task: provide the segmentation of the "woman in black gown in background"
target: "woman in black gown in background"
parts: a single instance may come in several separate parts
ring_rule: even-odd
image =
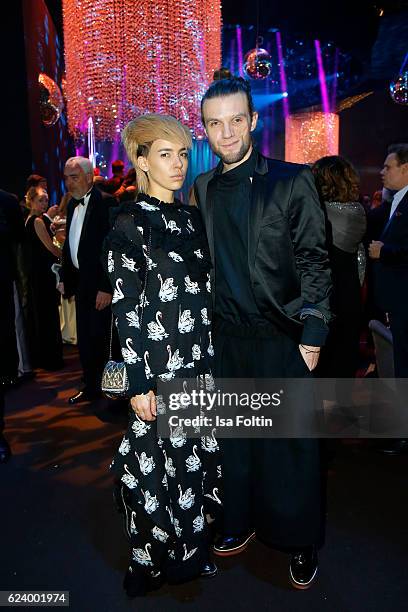
[[[26,200],[30,210],[25,226],[24,258],[27,278],[27,293],[26,316],[29,344],[32,359],[33,367],[49,370],[59,369],[63,366],[62,351],[62,343],[58,305],[58,294],[56,288],[56,277],[51,268],[53,264],[58,262],[62,250],[54,245],[52,232],[50,228],[52,221],[45,214],[48,208],[48,194],[42,187],[31,187],[27,193]]]
[[[332,323],[326,345],[322,351],[316,376],[332,378],[351,378],[355,376],[358,365],[362,307],[361,286],[364,276],[364,250],[361,243],[366,232],[366,215],[363,206],[358,202],[359,190],[359,177],[352,165],[345,159],[339,156],[328,156],[316,161],[312,168],[319,194],[324,205],[327,216],[329,257],[332,270],[333,293],[332,298],[332,311],[335,317]]]

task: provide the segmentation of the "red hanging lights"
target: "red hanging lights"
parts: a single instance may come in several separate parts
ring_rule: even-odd
[[[221,66],[221,8],[219,0],[63,0],[66,77],[66,89],[69,129],[74,134],[85,131],[88,118],[93,117],[96,139],[113,141],[129,120],[148,111],[172,114],[189,126],[195,135],[201,135],[200,100],[212,79],[213,71]]]

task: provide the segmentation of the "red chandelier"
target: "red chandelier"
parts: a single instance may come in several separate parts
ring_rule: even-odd
[[[66,92],[69,129],[74,134],[85,132],[88,119],[93,117],[96,139],[113,141],[129,120],[141,114],[155,112],[171,114],[189,126],[195,135],[202,134],[200,115],[200,100],[212,79],[213,71],[221,66],[221,11],[220,0],[63,0],[63,11],[66,73]]]

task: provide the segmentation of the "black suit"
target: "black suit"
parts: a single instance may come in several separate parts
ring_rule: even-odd
[[[393,335],[395,376],[399,378],[408,378],[408,192],[399,203],[391,219],[387,223],[379,239],[384,245],[381,250],[379,260],[374,261],[374,282],[376,303],[383,311],[389,313],[391,330]]]
[[[108,307],[98,312],[95,307],[96,298],[98,291],[112,293],[111,285],[108,277],[104,272],[101,262],[101,254],[103,241],[109,230],[109,207],[116,205],[116,201],[93,187],[91,191],[83,224],[77,253],[79,269],[74,266],[71,257],[69,238],[72,219],[76,204],[74,198],[69,202],[67,212],[67,236],[63,250],[63,261],[61,273],[61,278],[64,284],[66,298],[75,295],[76,307],[78,346],[83,370],[85,387],[90,394],[99,393],[101,376],[108,354],[109,330],[112,310]]]
[[[326,323],[330,318],[329,297],[331,286],[326,245],[324,214],[319,203],[312,175],[308,167],[267,159],[258,153],[250,191],[248,234],[248,269],[253,298],[265,324],[259,327],[235,325],[222,319],[217,321],[214,330],[216,375],[221,378],[294,378],[311,376],[298,349],[298,343],[322,346],[328,331]],[[321,473],[318,441],[310,439],[231,439],[221,441],[224,482],[224,535],[240,535],[254,526],[258,538],[278,549],[299,549],[320,543],[322,538],[322,518]],[[220,171],[220,167],[198,177],[195,183],[195,196],[206,226],[210,249],[216,273],[213,218],[215,173]],[[224,239],[234,241],[234,235],[228,235]]]
[[[259,153],[252,186],[249,230],[248,261],[252,289],[257,306],[266,319],[274,323],[287,335],[305,344],[321,346],[322,333],[314,326],[307,325],[312,322],[307,317],[305,326],[298,317],[309,308],[328,321],[330,317],[329,296],[331,285],[325,234],[324,214],[320,205],[310,170],[305,166],[268,159]],[[214,169],[197,177],[195,184],[195,198],[205,221],[211,255],[214,261],[213,210],[213,200],[208,196],[207,189],[216,171]]]

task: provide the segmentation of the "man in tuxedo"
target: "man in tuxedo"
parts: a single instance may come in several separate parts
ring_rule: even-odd
[[[100,260],[103,241],[109,229],[109,208],[117,203],[109,196],[100,192],[93,184],[93,167],[88,158],[74,157],[67,160],[64,173],[66,187],[73,197],[68,204],[67,213],[67,238],[64,244],[62,262],[60,291],[68,298],[75,294],[76,307],[78,347],[83,370],[84,388],[69,399],[70,404],[96,399],[100,394],[101,377],[108,354],[112,291],[109,279],[104,271]]]
[[[408,222],[408,144],[399,144],[390,147],[381,172],[384,187],[395,191],[391,204],[388,221],[383,229],[379,240],[373,240],[369,247],[369,255],[374,263],[374,293],[377,306],[383,311],[388,313],[393,340],[394,368],[396,378],[408,378]],[[382,449],[384,453],[393,455],[408,452],[408,439],[400,439]]]
[[[325,240],[325,221],[309,167],[264,158],[253,146],[251,135],[257,122],[249,84],[240,77],[215,81],[204,95],[202,102],[202,120],[212,149],[221,160],[216,168],[198,177],[194,184],[195,199],[205,222],[213,264],[215,371],[218,378],[287,378],[308,377],[317,364],[320,350],[328,333],[330,278]],[[224,439],[220,443],[223,459],[224,493],[224,516],[223,535],[214,543],[213,552],[221,557],[241,553],[255,535],[270,546],[290,552],[290,578],[293,586],[302,589],[310,587],[317,573],[317,547],[322,537],[322,513],[321,472],[318,439],[245,439]]]

